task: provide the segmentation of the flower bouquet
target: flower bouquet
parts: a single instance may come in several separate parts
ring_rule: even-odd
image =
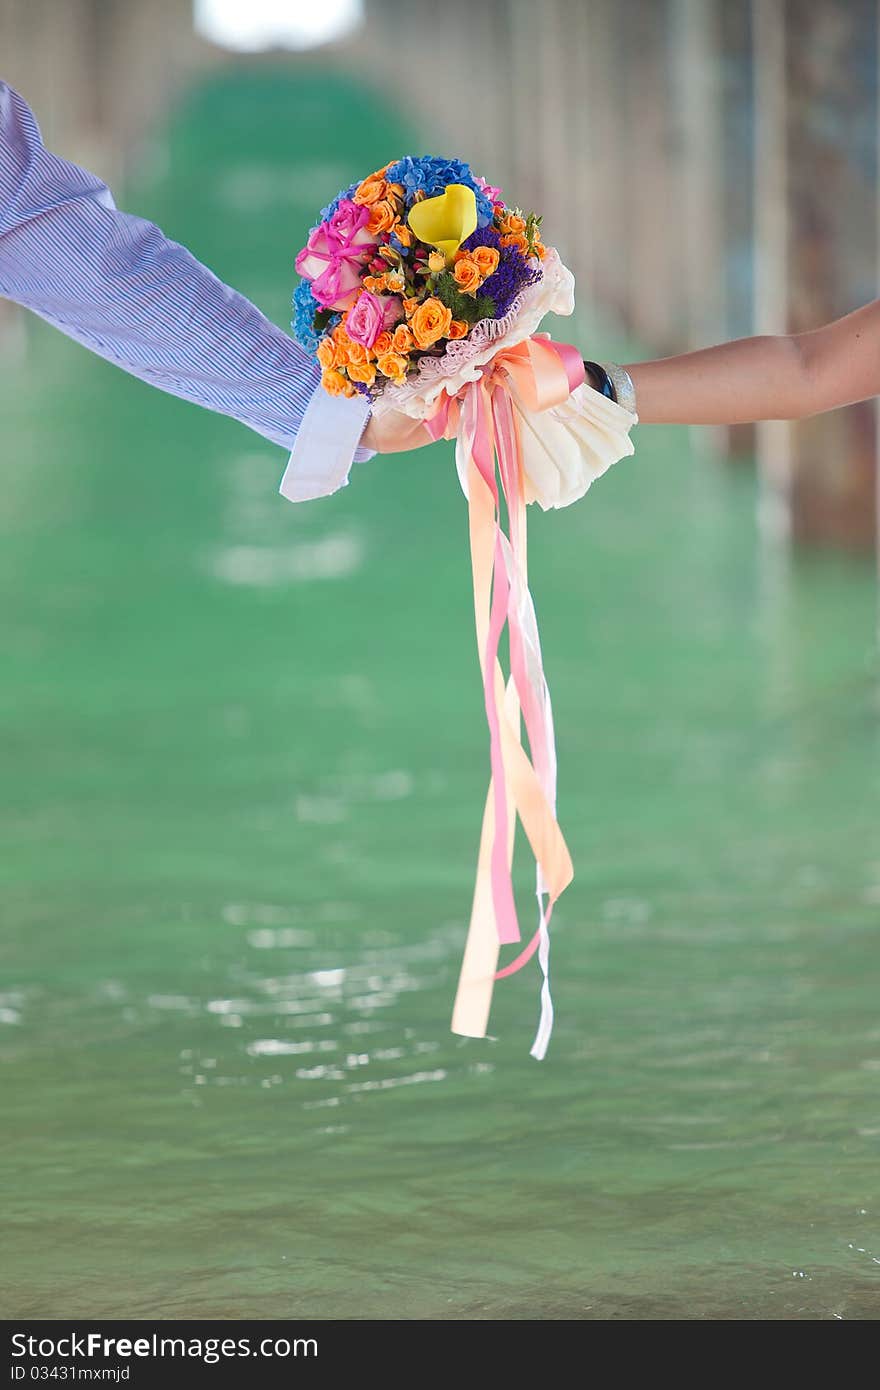
[[[333,396],[368,396],[374,415],[393,410],[423,422],[431,438],[456,438],[456,467],[468,504],[477,635],[490,737],[491,777],[484,816],[471,921],[453,1014],[454,1032],[485,1037],[494,980],[515,972],[537,951],[543,974],[541,1016],[531,1054],[543,1058],[552,1028],[548,929],[553,905],[572,878],[572,863],[556,818],[556,762],[552,715],[533,605],[527,582],[526,504],[535,500],[545,509],[573,503],[616,460],[635,451],[628,434],[637,417],[587,386],[580,351],[536,330],[547,313],[572,314],[575,282],[555,250],[543,244],[540,217],[507,205],[502,194],[457,159],[406,156],[346,189],[325,208],[295,262],[301,281],[294,295],[294,331],[299,342],[320,363],[322,388]],[[537,931],[512,962],[498,970],[499,947],[521,940],[510,875],[516,815],[522,823],[536,861]],[[499,644],[505,625],[509,635],[510,676],[505,680],[499,661]],[[523,721],[528,735],[528,755],[520,738]]]

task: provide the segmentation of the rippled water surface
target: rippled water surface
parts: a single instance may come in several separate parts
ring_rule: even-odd
[[[447,1028],[465,927],[488,763],[470,606],[464,505],[446,452],[362,464],[342,496],[298,510],[276,496],[284,455],[237,426],[168,400],[40,329],[28,366],[7,370],[1,383],[2,821],[3,1308],[10,1315],[868,1319],[880,1313],[880,889],[878,701],[874,582],[869,566],[836,557],[786,561],[762,551],[755,534],[753,475],[692,455],[684,432],[640,429],[637,452],[570,512],[532,518],[533,579],[558,722],[562,815],[578,873],[553,922],[557,1030],[543,1066],[529,1059],[538,985],[530,970],[499,986],[490,1041],[453,1039]],[[402,149],[399,127],[356,90],[241,78],[194,100],[129,197],[284,323],[292,257],[314,208],[350,178]],[[338,127],[306,138],[331,100],[359,141],[345,158]]]

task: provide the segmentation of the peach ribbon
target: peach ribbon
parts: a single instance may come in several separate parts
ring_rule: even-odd
[[[526,508],[521,440],[514,404],[529,412],[540,412],[562,403],[585,379],[583,362],[577,349],[537,334],[515,346],[501,349],[485,366],[478,380],[465,386],[454,399],[445,394],[426,426],[435,440],[456,433],[458,474],[467,484],[476,630],[490,738],[491,779],[484,812],[472,913],[452,1019],[452,1031],[467,1036],[486,1036],[494,980],[516,972],[538,951],[543,976],[540,1023],[530,1054],[540,1059],[545,1055],[554,1016],[549,984],[549,924],[553,906],[574,875],[571,859],[556,817],[556,760],[551,703],[544,673],[534,608],[527,584]],[[497,970],[499,946],[521,940],[510,872],[517,814],[535,857],[538,929],[523,950],[503,969]],[[506,683],[499,659],[499,644],[505,625],[509,636],[510,676]],[[521,716],[528,736],[528,756],[521,742]],[[501,498],[506,506],[509,536],[502,527]]]

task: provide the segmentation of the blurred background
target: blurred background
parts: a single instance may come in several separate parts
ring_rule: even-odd
[[[499,986],[489,1041],[453,1039],[447,1027],[467,918],[488,758],[473,642],[464,508],[446,448],[359,465],[343,495],[297,508],[276,495],[285,456],[240,426],[151,391],[0,300],[0,605],[0,1045],[7,1121],[0,1139],[5,1315],[678,1318],[876,1317],[880,1269],[878,943],[880,896],[875,404],[737,431],[637,427],[635,458],[615,467],[580,507],[532,519],[531,566],[560,745],[560,812],[577,873],[553,920],[557,1030],[546,1064],[527,1057],[539,1001],[529,971]],[[557,0],[430,4],[417,0],[0,0],[0,75],[29,99],[51,148],[103,174],[123,207],[152,219],[286,326],[295,258],[317,210],[343,185],[408,150],[462,155],[521,206],[535,209],[579,281],[577,323],[554,326],[596,359],[662,355],[744,334],[809,329],[878,295],[878,5],[871,0]]]
[[[152,0],[140,6],[101,0],[1,0],[0,50],[8,80],[27,91],[53,145],[114,181],[128,169],[187,88],[216,70],[302,71],[316,60],[385,88],[433,147],[453,148],[480,168],[491,169],[523,206],[539,208],[589,299],[656,356],[756,332],[802,331],[875,298],[878,274],[878,16],[874,0],[765,0],[727,4],[714,0],[487,0],[477,6],[452,0],[442,8],[408,0],[336,0],[322,6],[273,0]],[[757,459],[763,482],[762,519],[799,540],[868,549],[876,547],[876,456],[874,406],[868,403],[815,421],[700,433],[700,445],[726,457]],[[22,334],[6,307],[5,339]]]

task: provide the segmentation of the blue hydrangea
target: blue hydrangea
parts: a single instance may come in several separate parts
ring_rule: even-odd
[[[493,208],[489,199],[476,182],[469,165],[461,160],[430,156],[406,156],[389,168],[385,176],[389,182],[401,184],[406,191],[406,201],[409,206],[412,202],[412,195],[421,190],[429,197],[439,194],[449,183],[458,183],[470,188],[475,193],[478,226],[483,227],[492,222]]]
[[[390,245],[395,250],[404,258],[408,257],[410,253],[410,248],[406,247],[399,240],[396,235],[392,231],[390,238]]]
[[[294,292],[293,301],[294,316],[291,325],[296,339],[306,352],[314,356],[320,339],[341,321],[341,315],[337,313],[331,314],[323,328],[319,332],[315,327],[314,320],[316,314],[324,309],[313,296],[310,281],[302,280]]]
[[[317,226],[331,218],[337,209],[339,204],[343,199],[350,198],[359,185],[360,180],[340,191],[330,203],[324,208],[320,212]]]

